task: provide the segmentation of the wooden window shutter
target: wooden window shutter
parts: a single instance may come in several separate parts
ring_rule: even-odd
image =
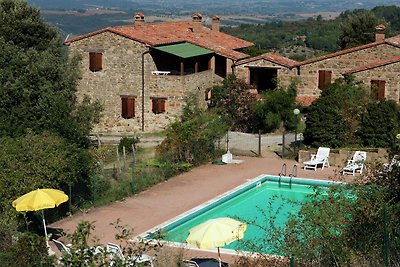
[[[164,98],[152,98],[152,111],[154,114],[158,114],[163,113],[166,111],[166,99]]]
[[[165,99],[159,99],[158,107],[159,113],[164,113],[165,111]]]
[[[122,102],[122,117],[126,119],[127,119],[127,110],[128,102],[127,104],[128,100],[127,97],[123,97],[121,98]]]
[[[379,81],[378,92],[378,99],[380,100],[384,98],[385,96],[385,81],[381,80]]]
[[[318,88],[322,90],[322,89],[326,88],[329,84],[331,84],[332,75],[332,71],[320,70],[319,73],[318,84]]]
[[[156,114],[158,113],[158,103],[157,99],[152,99],[152,112]]]
[[[126,119],[129,119],[135,117],[135,97],[123,96],[122,98],[121,96],[122,104],[122,117]]]
[[[331,84],[332,75],[332,71],[325,71],[325,84],[324,88],[329,85]]]
[[[319,71],[318,87],[318,88],[322,90],[325,83],[325,76],[324,71]]]
[[[89,69],[94,72],[103,70],[102,69],[102,53],[96,52],[90,52],[89,55]]]
[[[127,100],[127,118],[131,118],[135,117],[135,98],[133,97],[129,97]]]
[[[98,71],[102,70],[102,53],[97,53],[95,54],[96,56],[96,67],[97,71]]]
[[[371,80],[371,89],[377,91],[374,91],[376,99],[376,100],[380,100],[384,98],[385,96],[385,81],[383,80]]]

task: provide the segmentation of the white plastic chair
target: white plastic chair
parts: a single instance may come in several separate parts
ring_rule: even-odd
[[[342,173],[345,174],[350,174],[354,176],[357,173],[355,172],[359,172],[361,175],[364,168],[364,163],[366,159],[367,155],[368,154],[364,151],[356,151],[354,154],[352,159],[348,160],[347,165],[342,169]]]
[[[153,262],[153,257],[149,256],[150,255],[142,254],[141,256],[124,258],[126,257],[123,254],[122,250],[119,245],[111,243],[107,243],[107,251],[111,253],[120,259],[127,262],[129,266],[134,266],[137,264],[143,263],[148,265],[149,266],[154,267]]]
[[[65,245],[63,242],[53,239],[52,240],[56,246],[57,248],[61,253],[61,255],[63,255],[70,252],[70,250],[69,245]]]
[[[319,147],[317,151],[317,154],[313,154],[310,160],[303,163],[304,165],[304,169],[313,169],[315,172],[317,168],[319,164],[320,165],[322,166],[322,169],[324,169],[324,167],[330,167],[328,157],[329,159],[330,148],[324,147]]]

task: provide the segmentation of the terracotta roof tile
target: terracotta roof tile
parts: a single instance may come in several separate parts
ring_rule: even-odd
[[[292,68],[295,67],[298,62],[285,57],[280,55],[276,53],[266,53],[255,57],[247,58],[249,59],[244,59],[239,61],[238,64],[243,64],[255,61],[261,59],[262,59],[281,65],[288,68]]]
[[[394,46],[400,47],[400,35],[394,37],[385,39],[384,40],[371,43],[343,50],[333,53],[318,57],[309,59],[298,63],[297,66],[305,65],[308,64],[320,61],[326,59],[331,58],[345,54],[350,53],[361,50],[376,46],[383,44],[388,44]]]
[[[398,62],[400,62],[400,56],[396,56],[391,58],[379,61],[377,61],[361,66],[351,69],[343,73],[344,75],[349,74],[351,74],[366,70],[371,69]]]
[[[399,35],[385,39],[386,42],[393,45],[398,46],[400,47],[400,35]]]
[[[317,98],[318,100],[318,96],[308,96],[304,95],[306,96],[297,96],[296,99],[296,103],[300,104],[304,106],[310,106]]]
[[[135,25],[110,27],[65,41],[65,44],[69,44],[76,41],[101,33],[105,31],[109,31],[133,40],[138,41],[150,46],[155,46],[183,42],[188,42],[214,51],[217,53],[232,59],[236,60],[249,57],[248,55],[234,50],[254,45],[253,43],[243,40],[221,32],[215,31],[203,26],[201,32],[197,33],[193,33],[192,28],[192,23],[188,21],[183,21],[179,22],[166,22],[154,24]]]

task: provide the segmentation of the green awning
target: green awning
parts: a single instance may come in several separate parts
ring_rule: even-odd
[[[212,51],[204,48],[188,43],[179,43],[181,44],[167,45],[163,46],[151,47],[154,49],[174,55],[184,59],[203,55],[215,53]]]

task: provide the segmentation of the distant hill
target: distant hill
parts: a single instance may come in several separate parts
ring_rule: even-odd
[[[41,14],[45,20],[57,27],[60,31],[63,39],[92,32],[110,26],[133,24],[133,13],[140,11],[145,13],[147,23],[176,20],[190,20],[190,16],[199,9],[192,8],[202,2],[204,8],[208,10],[221,6],[218,12],[206,13],[202,11],[204,24],[211,25],[210,15],[217,14],[221,16],[222,31],[254,43],[257,49],[253,49],[245,52],[252,54],[268,51],[276,51],[293,59],[299,60],[338,50],[337,40],[339,35],[339,25],[349,10],[338,12],[319,11],[312,3],[327,3],[325,7],[336,5],[341,2],[347,3],[343,0],[332,3],[324,0],[303,2],[296,0],[284,0],[279,4],[282,10],[291,3],[295,5],[303,5],[304,11],[292,12],[260,13],[262,4],[268,1],[262,0],[257,0],[260,4],[256,4],[254,0],[246,0],[246,6],[240,5],[238,0],[230,0],[230,6],[226,0],[221,0],[217,3],[207,0],[198,0],[193,4],[186,4],[192,7],[185,9],[181,6],[174,10],[174,6],[183,0],[175,0],[174,3],[162,5],[160,0],[135,2],[125,0],[103,1],[99,0],[80,1],[76,0],[66,1],[54,0],[50,1],[40,0],[30,0],[36,5],[45,5],[48,9],[41,9]],[[377,18],[390,24],[388,35],[400,34],[400,6],[393,5],[391,6],[381,6],[371,9]],[[259,13],[246,13],[258,6]],[[65,8],[49,9],[48,5],[55,7],[60,5]],[[233,14],[223,14],[235,9],[239,10]],[[269,0],[277,6],[279,0]]]
[[[333,12],[363,8],[364,9],[369,9],[379,5],[400,5],[399,0],[362,0],[358,1],[344,0],[338,0],[334,1],[328,0],[248,0],[199,0],[195,1],[179,0],[142,0],[138,1],[130,0],[28,0],[29,3],[42,9],[79,9],[96,8],[119,9],[130,9],[157,13],[186,14],[186,13],[201,12],[207,14],[217,14],[221,15],[234,14],[270,14],[280,12],[292,13],[307,12],[313,13],[318,12]]]

